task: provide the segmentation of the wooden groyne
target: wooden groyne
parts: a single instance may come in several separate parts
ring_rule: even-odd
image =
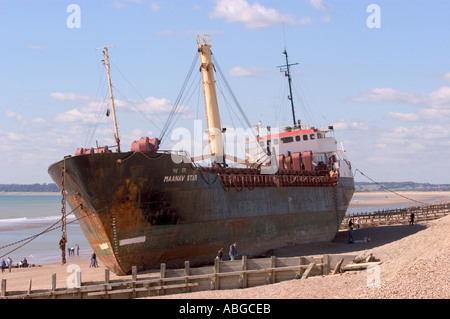
[[[191,268],[189,262],[185,261],[185,268],[176,270],[166,269],[166,264],[161,264],[159,275],[155,272],[149,278],[148,274],[143,278],[138,278],[137,267],[132,268],[131,280],[110,280],[109,270],[105,269],[105,282],[83,283],[81,272],[74,273],[76,280],[67,287],[56,287],[56,274],[51,275],[51,289],[41,290],[32,290],[32,279],[30,279],[28,290],[22,291],[7,291],[7,280],[2,278],[0,299],[120,299],[136,298],[181,293],[210,290],[237,289],[259,286],[295,279],[303,280],[312,276],[333,274],[345,269],[355,261],[355,255],[331,255],[325,255],[302,257],[287,257],[283,258],[277,257],[248,259],[245,255],[241,260],[231,261],[223,261],[215,260],[214,266]]]
[[[396,224],[409,224],[411,213],[414,213],[414,223],[437,219],[445,216],[450,213],[450,203],[442,203],[438,204],[434,204],[418,206],[413,206],[404,208],[400,208],[384,210],[380,210],[369,212],[354,213],[346,216],[341,225],[341,229],[348,229],[350,219],[355,224],[357,219],[359,218],[361,223],[361,227],[369,227]]]

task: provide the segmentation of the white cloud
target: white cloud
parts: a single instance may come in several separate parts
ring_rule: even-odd
[[[307,24],[311,23],[311,19],[296,20],[292,15],[279,13],[276,9],[271,8],[267,8],[256,2],[250,4],[244,0],[218,0],[214,9],[209,18],[216,19],[225,18],[228,22],[235,23],[242,23],[247,28],[251,29],[268,27],[273,25],[286,24],[292,25],[295,24]]]
[[[404,127],[402,126],[394,128],[390,130],[386,130],[381,132],[379,143],[389,145],[389,152],[401,154],[405,153],[412,154],[419,156],[417,152],[426,149],[428,153],[423,155],[430,156],[434,152],[440,153],[445,149],[447,153],[450,139],[450,130],[446,127],[439,125],[421,126],[417,125],[412,127]]]
[[[450,121],[450,87],[444,86],[428,93],[422,93],[418,94],[398,91],[391,88],[375,88],[364,92],[358,97],[351,98],[352,101],[368,104],[397,103],[420,107],[420,109],[415,112],[411,112],[405,113],[392,111],[386,114],[386,118],[407,122],[421,121],[436,122],[445,122]]]
[[[85,102],[91,100],[92,100],[92,98],[88,96],[80,95],[75,93],[69,92],[70,93],[56,92],[52,92],[54,93],[50,93],[50,97],[56,100],[60,101],[79,102]]]
[[[27,48],[34,50],[42,51],[47,49],[46,47],[42,45],[29,44],[28,43]]]
[[[145,102],[140,104],[139,107],[140,110],[146,113],[161,114],[167,114],[172,110],[173,106],[171,102],[168,99],[164,98],[147,97],[146,99],[145,97]]]
[[[86,112],[82,112],[78,109],[72,109],[68,111],[67,111],[56,116],[55,120],[59,123],[84,123],[95,122],[88,120],[92,118],[92,116]]]
[[[325,4],[322,0],[310,0],[310,4],[315,8],[319,10],[325,11],[329,11],[331,9],[329,5]]]
[[[152,2],[154,3],[151,3],[150,8],[152,12],[159,12],[161,10],[161,6],[156,3]]]
[[[142,4],[142,0],[123,0],[121,1],[115,1],[113,4],[114,7],[119,10],[124,9],[128,7],[125,3],[131,3],[138,4],[138,5]]]
[[[445,73],[442,77],[442,80],[446,82],[450,83],[450,72]]]
[[[138,105],[139,111],[151,116],[157,116],[153,120],[163,122],[158,116],[161,115],[165,115],[169,114],[172,110],[174,106],[168,99],[164,98],[147,97],[144,102]],[[185,105],[179,105],[174,113],[182,114],[182,118],[186,119],[191,118],[192,114],[191,108]],[[136,111],[135,107],[133,111]]]
[[[6,110],[5,115],[7,116],[5,117],[11,118],[19,122],[21,122],[23,118],[21,115],[12,111]]]
[[[408,113],[392,112],[388,112],[388,113],[385,118],[392,119],[407,122],[411,122],[419,120],[419,118],[418,114],[412,113]]]
[[[376,88],[363,92],[360,96],[350,99],[354,101],[364,103],[380,103],[391,102],[415,105],[422,105],[440,108],[450,108],[450,87],[445,86],[433,91],[429,93],[418,94],[403,92],[390,88]]]
[[[234,77],[242,77],[257,76],[263,72],[264,70],[260,68],[255,67],[251,67],[243,68],[245,67],[236,66],[229,71],[229,76]]]
[[[450,87],[442,87],[430,93],[423,96],[424,103],[431,106],[438,108],[450,109]]]
[[[351,121],[341,120],[342,121],[333,124],[334,129],[338,130],[352,130],[367,131],[369,130],[369,126],[368,126],[361,121],[355,120]]]
[[[420,100],[416,95],[409,93],[401,92],[391,88],[375,88],[364,92],[358,97],[352,98],[350,99],[357,102],[366,103],[376,103],[393,102],[411,104],[417,104]]]

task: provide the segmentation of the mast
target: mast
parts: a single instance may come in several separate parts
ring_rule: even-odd
[[[278,66],[279,69],[280,67],[280,71],[285,73],[285,75],[288,79],[289,87],[290,94],[288,98],[290,100],[291,104],[292,113],[293,119],[293,125],[296,126],[297,124],[296,118],[295,115],[294,105],[292,93],[292,86],[291,81],[292,81],[290,73],[290,66],[295,65],[296,65],[299,63],[289,64],[288,59],[288,55],[286,49],[286,47],[283,52],[283,53],[285,56],[286,60],[286,64],[281,66]],[[281,68],[286,68],[284,69]]]
[[[207,35],[197,36],[199,58],[200,56],[200,68],[202,76],[203,91],[204,95],[206,119],[207,123],[207,128],[209,136],[209,143],[213,166],[225,166],[223,139],[215,85],[214,72],[214,65],[212,62],[211,41],[211,37]]]
[[[113,95],[112,88],[110,73],[110,66],[108,52],[108,48],[113,46],[106,47],[106,45],[103,49],[103,54],[105,58],[104,62],[107,72],[109,88],[111,103],[114,125],[115,133],[114,135],[117,147],[117,152],[120,152],[120,142],[117,123],[115,108],[114,99]]]

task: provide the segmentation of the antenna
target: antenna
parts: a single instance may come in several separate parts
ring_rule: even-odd
[[[292,87],[291,80],[292,82],[290,71],[290,67],[294,65],[298,65],[300,63],[297,63],[289,64],[287,51],[285,46],[283,53],[284,54],[286,59],[286,64],[284,65],[278,66],[276,67],[280,68],[280,72],[284,72],[285,75],[288,79],[290,95],[289,94],[288,98],[291,102],[291,106],[293,119],[293,125],[296,127],[297,123],[295,115],[294,105],[292,91]]]

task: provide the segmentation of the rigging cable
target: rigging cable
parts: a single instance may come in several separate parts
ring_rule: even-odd
[[[178,96],[168,117],[162,130],[159,139],[160,143],[161,145],[163,140],[166,136],[166,134],[172,121],[173,121],[180,103],[180,101],[186,88],[188,82],[192,74],[198,58],[197,57],[197,51],[194,56],[194,58],[188,73],[180,91]]]
[[[214,56],[212,56],[212,59],[215,66],[217,67],[218,73],[224,83],[226,87],[226,88],[234,101],[240,112],[246,123],[249,128],[253,126],[251,124],[250,122],[246,116],[236,97],[231,89],[231,88],[218,63],[217,58],[216,60]]]
[[[392,190],[377,182],[372,179],[366,175],[358,169],[356,169],[354,174],[352,175],[355,175],[357,171],[362,175],[370,180],[374,183],[388,191],[393,193],[399,196],[412,201],[418,203],[428,206],[429,204],[419,201],[413,199],[406,196],[400,194]]]
[[[110,61],[111,65],[114,67],[130,86],[142,100],[144,103],[150,106],[147,102],[146,100],[132,84],[125,76],[120,70],[114,63]],[[133,103],[121,93],[119,92],[127,101],[131,104],[142,114],[153,124],[156,126],[143,112],[139,110],[135,104]],[[158,121],[162,122],[162,120],[161,120],[156,112],[154,112],[152,108],[149,108],[149,111],[156,117]],[[113,86],[116,91],[118,91],[117,88],[116,88]]]
[[[61,219],[56,222],[47,228],[43,231],[39,233],[21,240],[0,247],[0,251],[1,250],[7,247],[26,241],[26,242],[12,250],[1,256],[0,257],[1,258],[2,258],[22,247],[24,246],[33,240],[42,235],[53,230],[60,228],[62,226],[54,226],[58,224],[62,221]],[[80,207],[80,205],[74,209],[68,214],[66,214],[66,216],[70,215],[72,213]],[[79,219],[76,219],[73,221],[66,224],[70,224],[78,220]]]
[[[182,104],[182,109],[174,113],[171,124],[167,131],[172,131],[176,123],[181,115],[184,111],[187,106],[186,106],[189,102],[195,93],[198,92],[198,89],[200,86],[201,81],[196,81],[195,79],[199,78],[200,73],[198,73],[195,78],[192,82],[187,91],[184,99],[178,102],[178,106]],[[195,87],[194,83],[196,83]]]

